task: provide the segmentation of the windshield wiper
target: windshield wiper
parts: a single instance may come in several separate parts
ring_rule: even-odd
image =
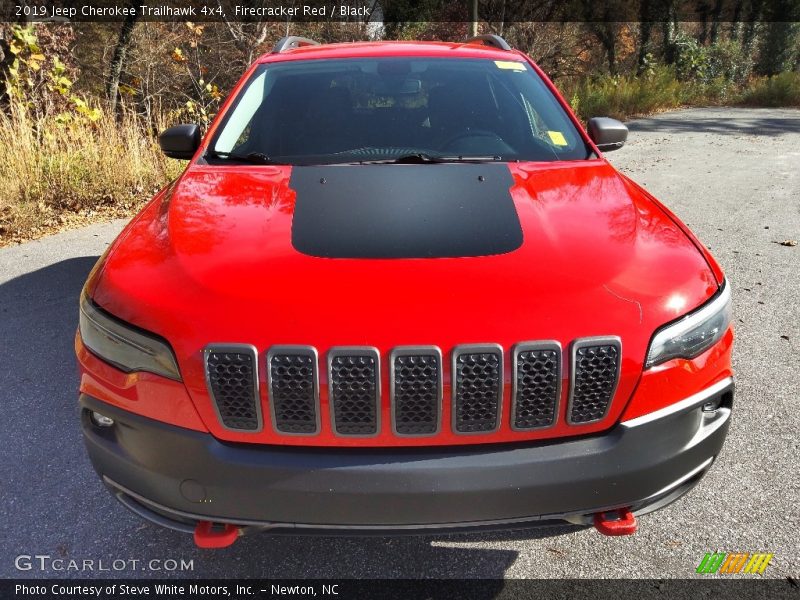
[[[392,162],[400,164],[407,163],[415,164],[416,163],[439,163],[462,162],[492,162],[501,160],[501,157],[496,155],[476,156],[464,155],[442,156],[436,156],[423,153],[418,153],[399,157]]]
[[[211,150],[206,153],[206,157],[217,158],[244,162],[252,164],[276,165],[285,164],[274,160],[262,153],[252,152],[245,154],[241,154],[230,152]]]
[[[401,156],[397,158],[389,159],[368,159],[355,161],[349,164],[426,164],[457,163],[461,162],[468,163],[473,163],[494,162],[502,160],[501,156],[493,155],[480,156],[462,155],[444,156],[432,155],[424,153],[415,153]]]

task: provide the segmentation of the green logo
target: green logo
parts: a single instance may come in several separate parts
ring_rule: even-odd
[[[741,572],[745,573],[762,574],[775,554],[769,553],[731,553],[717,552],[715,553],[706,553],[704,557],[696,569],[696,573],[707,574],[719,573],[722,574],[737,574]]]

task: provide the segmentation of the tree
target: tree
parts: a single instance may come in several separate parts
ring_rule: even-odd
[[[760,26],[760,21],[764,7],[764,0],[751,0],[745,20],[745,24],[741,40],[742,48],[748,54],[752,54]]]
[[[663,12],[661,21],[664,53],[664,59],[667,64],[674,64],[677,56],[677,50],[675,41],[679,33],[678,18],[674,0],[666,0],[663,3]]]
[[[723,6],[723,0],[716,0],[711,14],[712,20],[709,37],[709,40],[711,44],[717,43],[719,35],[720,23],[720,18]]]
[[[792,70],[798,57],[798,41],[800,37],[800,22],[770,22],[765,32],[761,48],[758,70],[761,74],[770,76],[786,71]]]
[[[758,70],[762,75],[774,75],[784,71],[792,70],[798,57],[798,48],[800,41],[800,11],[796,0],[777,0],[771,2],[765,16],[767,22],[761,46]]]
[[[478,0],[468,0],[469,8],[470,20],[469,35],[473,37],[478,34]]]
[[[647,65],[647,57],[649,50],[649,45],[652,32],[653,20],[651,9],[651,4],[650,0],[641,0],[640,5],[640,21],[639,26],[640,30],[639,43],[639,48],[637,60],[637,73],[641,74],[645,69]]]
[[[112,115],[116,114],[118,96],[120,79],[126,55],[131,43],[131,39],[134,27],[138,19],[138,11],[132,11],[125,18],[120,28],[119,35],[109,67],[109,73],[107,82],[106,93],[109,103],[109,110]]]
[[[599,41],[605,53],[609,71],[613,75],[617,75],[617,40],[620,29],[620,23],[603,22],[588,23],[590,30]]]
[[[10,69],[14,58],[13,54],[10,50],[9,37],[10,39],[10,26],[5,24],[0,24],[0,102],[3,102],[6,98],[5,92],[8,75]]]
[[[602,3],[601,8],[592,0],[583,0],[584,14],[587,28],[599,42],[605,53],[609,71],[613,75],[617,75],[617,43],[623,24],[619,22],[613,22],[612,19],[624,13],[623,3],[610,1]]]

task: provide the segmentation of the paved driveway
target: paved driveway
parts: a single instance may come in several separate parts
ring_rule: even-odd
[[[800,424],[800,248],[774,243],[800,237],[800,110],[694,109],[631,122],[630,143],[609,156],[615,164],[666,202],[710,247],[725,268],[733,286],[738,339],[735,354],[737,395],[730,437],[716,466],[700,486],[671,507],[640,520],[640,532],[631,538],[605,538],[588,529],[554,528],[533,532],[389,538],[245,537],[231,548],[213,553],[196,550],[189,536],[151,527],[128,513],[109,496],[95,476],[84,453],[76,417],[76,372],[71,345],[76,324],[78,292],[89,269],[123,224],[98,225],[0,251],[0,401],[4,415],[0,438],[0,576],[41,576],[40,571],[18,572],[13,559],[22,554],[93,560],[135,559],[141,562],[118,573],[125,576],[161,576],[140,567],[152,559],[194,560],[191,576],[220,577],[688,577],[707,550],[766,551],[776,554],[767,576],[799,576]]]

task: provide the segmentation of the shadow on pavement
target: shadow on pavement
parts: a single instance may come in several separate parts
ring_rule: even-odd
[[[652,132],[668,134],[691,133],[706,133],[728,135],[762,135],[773,136],[800,133],[800,110],[796,119],[761,117],[757,116],[749,117],[726,118],[722,115],[718,118],[673,118],[641,119],[630,122],[628,126],[631,132]]]
[[[152,526],[131,515],[107,493],[92,469],[83,449],[77,415],[77,372],[73,349],[80,290],[97,256],[67,259],[0,284],[0,365],[0,383],[5,411],[4,430],[10,434],[0,446],[0,481],[5,517],[0,528],[0,576],[21,577],[164,577],[164,572],[129,570],[116,573],[80,572],[16,572],[12,558],[20,554],[48,554],[58,558],[99,559],[135,558],[145,562],[151,559],[180,558],[194,561],[193,571],[167,574],[172,577],[297,577],[413,578],[424,577],[461,578],[501,578],[519,556],[516,550],[489,548],[482,544],[565,535],[580,528],[561,526],[487,533],[384,537],[328,537],[255,534],[245,536],[229,549],[211,552],[196,549],[190,536]]]

